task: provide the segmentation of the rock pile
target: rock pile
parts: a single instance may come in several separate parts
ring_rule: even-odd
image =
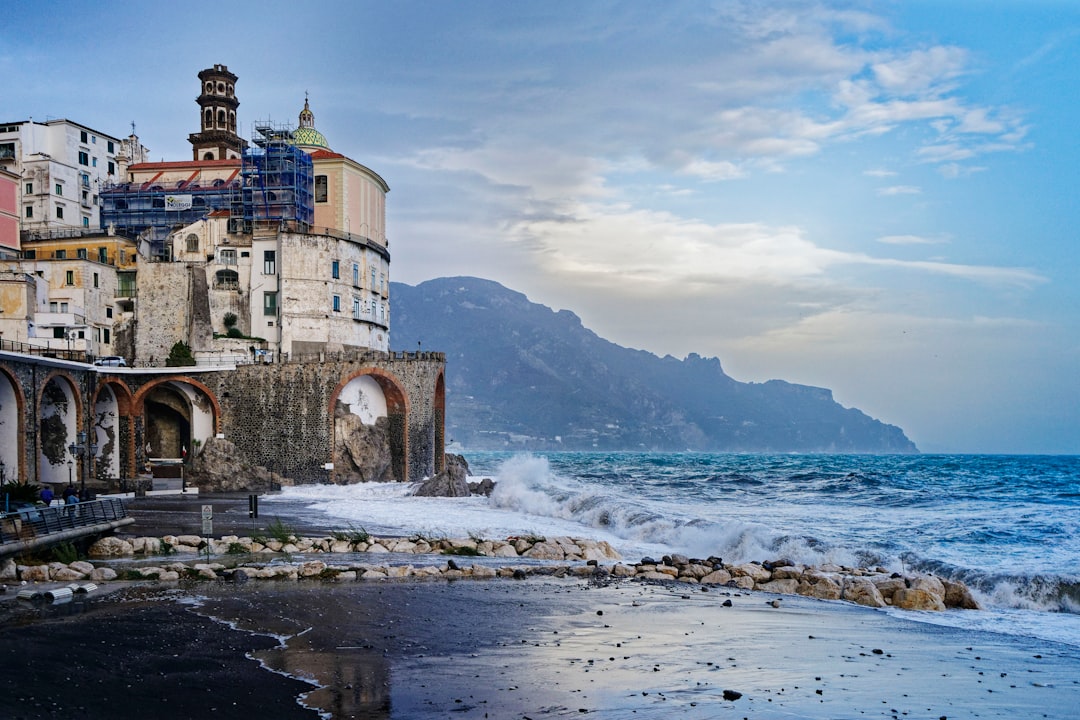
[[[870,607],[893,607],[911,610],[980,609],[968,586],[927,574],[902,575],[879,568],[854,568],[835,565],[806,566],[785,560],[759,563],[726,564],[719,558],[695,559],[674,553],[659,560],[647,557],[636,563],[608,562],[621,560],[617,551],[605,541],[569,538],[511,537],[506,540],[354,537],[341,536],[270,539],[230,536],[209,540],[192,535],[126,539],[105,537],[89,548],[91,558],[115,558],[172,554],[192,558],[156,566],[134,567],[123,571],[123,579],[152,579],[171,582],[182,578],[245,581],[250,578],[291,579],[314,578],[339,581],[407,578],[520,578],[537,575],[625,579],[658,582],[676,582],[847,601]],[[0,566],[0,579],[19,579],[33,582],[81,580],[107,581],[118,578],[115,570],[85,562],[17,566],[10,559]],[[297,563],[245,558],[266,553],[334,556],[352,553],[414,555],[446,554],[459,558],[433,564],[380,563],[309,560]],[[513,559],[524,558],[549,562],[499,567],[474,563],[465,567],[463,556]],[[231,562],[194,562],[200,553],[228,557]]]

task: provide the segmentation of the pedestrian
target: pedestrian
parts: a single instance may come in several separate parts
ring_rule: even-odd
[[[44,486],[40,493],[40,499],[46,506],[50,506],[55,497],[52,489],[48,486]]]

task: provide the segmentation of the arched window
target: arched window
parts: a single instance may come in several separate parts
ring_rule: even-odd
[[[236,127],[236,120],[234,111],[230,111],[229,116],[229,128],[235,131]]]
[[[233,290],[238,289],[238,273],[232,270],[224,269],[216,272],[214,285],[216,289],[220,289]]]
[[[219,95],[220,94],[224,94],[225,90],[225,84],[222,82],[218,82],[217,86]]]
[[[185,240],[186,244],[186,252],[197,252],[199,249],[199,237],[194,232],[187,235]]]
[[[206,160],[214,160],[215,158],[213,152],[206,152],[204,155],[203,159]]]
[[[213,114],[211,109],[207,108],[204,115],[204,129],[208,129],[212,126],[213,118]]]
[[[222,109],[218,109],[218,126],[222,128],[226,127],[226,112]]]
[[[207,93],[212,93],[213,91],[213,82],[209,81],[206,82],[205,91]]]

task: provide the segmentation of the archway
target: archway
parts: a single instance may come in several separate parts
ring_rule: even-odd
[[[215,434],[220,413],[216,402],[206,387],[187,378],[168,378],[145,387],[137,394],[135,411],[142,416],[141,454],[147,458],[183,458]]]
[[[434,464],[435,474],[445,472],[445,377],[441,371],[436,382],[433,406],[433,419],[435,436],[434,449],[435,453]]]
[[[23,445],[22,440],[24,433],[22,428],[23,402],[21,390],[13,377],[4,369],[0,367],[0,482],[22,481],[22,455]]]
[[[69,376],[56,374],[50,377],[43,387],[38,403],[39,435],[38,477],[41,484],[50,483],[54,484],[73,483],[80,475],[79,459],[70,452],[69,445],[78,441],[77,430],[79,426],[79,403],[76,389]]]
[[[407,404],[404,392],[394,379],[376,370],[355,374],[339,386],[332,407],[334,468],[333,481],[339,484],[374,481],[403,481],[407,479]]]

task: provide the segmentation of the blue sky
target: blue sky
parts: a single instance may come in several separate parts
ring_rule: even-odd
[[[394,280],[412,284],[441,275],[472,275],[495,280],[555,309],[571,309],[597,334],[623,345],[681,357],[691,352],[719,357],[728,374],[742,381],[780,379],[831,388],[841,403],[903,428],[923,451],[1080,453],[1080,288],[1077,259],[1080,102],[1080,2],[720,2],[499,2],[185,3],[20,3],[9,9],[0,40],[4,120],[67,117],[113,135],[127,135],[132,121],[155,159],[190,159],[187,134],[198,130],[198,70],[222,62],[239,75],[240,122],[294,122],[308,91],[318,127],[334,149],[378,171],[389,182],[388,221]]]

